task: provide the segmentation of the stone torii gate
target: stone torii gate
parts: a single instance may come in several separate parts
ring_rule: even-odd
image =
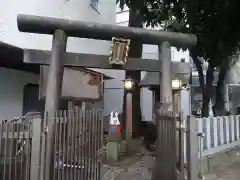
[[[154,71],[159,72],[160,78],[159,86],[161,90],[161,102],[167,106],[165,106],[167,111],[172,109],[172,94],[171,73],[189,73],[189,66],[183,63],[171,63],[171,53],[170,46],[187,47],[194,46],[197,42],[197,38],[195,35],[153,30],[149,30],[141,28],[124,27],[115,25],[109,25],[89,22],[85,22],[52,18],[27,15],[18,15],[18,19],[17,19],[19,31],[24,32],[42,34],[48,34],[53,35],[52,49],[49,51],[34,50],[28,49],[24,50],[24,61],[28,63],[32,63],[44,65],[50,65],[49,72],[46,94],[45,112],[47,110],[49,115],[53,115],[56,110],[58,110],[61,93],[64,66],[67,67],[83,67],[90,68],[113,69],[148,71]],[[66,53],[67,37],[87,38],[101,40],[107,40],[111,41],[113,37],[138,40],[144,44],[149,44],[158,45],[159,49],[159,57],[160,61],[144,59],[140,59],[132,57],[128,58],[126,63],[124,65],[116,67],[109,63],[109,56],[84,54],[78,53]],[[48,144],[51,145],[51,135],[52,129],[50,126],[49,129]],[[47,166],[47,175],[45,180],[49,180],[49,169]],[[50,146],[48,146],[48,154],[50,158]],[[49,166],[51,163],[45,163]],[[158,174],[159,179],[161,175],[162,174]],[[160,84],[165,84],[162,87]]]

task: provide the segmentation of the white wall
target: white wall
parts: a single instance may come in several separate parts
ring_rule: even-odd
[[[116,24],[116,0],[99,0],[99,12],[93,9],[90,5],[91,0],[23,0],[25,1],[17,0],[0,0],[0,41],[2,41],[22,48],[41,49],[50,49],[51,47],[52,36],[46,35],[39,35],[35,34],[23,33],[19,32],[17,26],[17,14],[29,14],[34,15],[68,19],[85,21],[98,22],[108,24]],[[72,52],[88,53],[97,54],[109,54],[109,42],[85,39],[73,38],[68,38],[67,51]],[[113,71],[101,70],[97,70],[114,77],[115,73]]]
[[[8,119],[12,119],[12,118],[21,116],[22,114],[23,102],[23,89],[26,84],[30,83],[34,84],[38,84],[39,78],[39,76],[35,74],[9,69],[4,68],[0,68],[0,120]]]
[[[17,26],[17,14],[27,14],[60,18],[75,20],[98,22],[110,24],[115,24],[115,16],[116,12],[115,5],[116,4],[114,0],[99,0],[99,13],[95,10],[89,5],[91,0],[27,0],[23,1],[15,0],[0,0],[0,40],[23,48],[29,48],[50,49],[52,36],[40,35],[24,33],[19,33]],[[69,38],[67,50],[69,51],[91,53],[105,54],[109,52],[109,47],[108,43],[101,41],[81,39]]]

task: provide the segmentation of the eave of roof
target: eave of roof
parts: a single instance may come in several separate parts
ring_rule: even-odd
[[[23,49],[19,47],[14,46],[0,41],[0,67],[10,68],[12,69],[24,71],[33,73],[38,74],[40,73],[40,65],[34,64],[28,64],[23,62]],[[114,78],[109,76],[102,73],[99,73],[103,75],[104,79],[105,80],[114,79]],[[94,73],[98,73],[100,72],[96,72]],[[93,70],[88,70],[91,71]]]

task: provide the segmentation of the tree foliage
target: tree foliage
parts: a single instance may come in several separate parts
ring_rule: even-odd
[[[206,1],[198,0],[188,0],[168,1],[162,0],[164,1],[155,1],[156,5],[149,10],[148,9],[149,18],[145,19],[148,25],[154,26],[161,25],[165,30],[179,32],[194,34],[198,36],[198,44],[194,47],[190,49],[190,54],[198,71],[200,85],[202,90],[203,108],[202,106],[204,116],[208,116],[208,105],[212,92],[212,85],[214,78],[214,70],[218,69],[219,71],[216,96],[221,98],[216,98],[215,109],[223,109],[224,105],[222,88],[226,74],[232,62],[232,58],[228,57],[235,53],[238,46],[240,35],[240,27],[238,24],[238,20],[240,16],[238,12],[237,0],[204,0]],[[204,84],[204,78],[201,59],[208,61],[209,65],[207,72],[206,84]]]
[[[215,109],[222,109],[224,105],[222,90],[226,74],[232,62],[232,58],[229,58],[232,54],[236,52],[236,48],[238,44],[240,36],[240,26],[238,26],[238,16],[237,0],[214,0],[208,1],[192,0],[188,1],[180,0],[174,5],[176,9],[181,9],[183,13],[174,12],[174,9],[168,9],[175,18],[170,25],[165,28],[168,30],[196,34],[198,37],[198,45],[189,50],[199,74],[200,85],[202,90],[203,106],[203,115],[208,117],[208,104],[212,94],[213,72],[216,68],[219,70],[219,74],[216,95],[221,98],[216,98]],[[204,59],[209,62],[209,68],[208,66],[206,85],[204,85],[204,80],[202,71],[201,62],[199,59]],[[158,22],[162,22],[161,18]]]
[[[238,24],[239,17],[237,0],[161,0],[117,0],[122,8],[127,5],[130,9],[135,9],[135,13],[138,14],[139,23],[146,23],[147,26],[155,27],[156,26],[162,26],[165,30],[179,32],[188,33],[197,35],[198,39],[198,44],[194,47],[190,49],[190,54],[198,71],[200,86],[201,86],[203,103],[202,111],[204,116],[208,116],[208,105],[210,98],[212,95],[212,85],[214,78],[214,70],[219,69],[219,80],[217,86],[217,97],[223,97],[221,89],[227,72],[230,66],[232,60],[228,57],[235,53],[240,37],[240,27]],[[209,63],[207,73],[206,84],[204,84],[204,78],[201,59],[203,59]],[[224,103],[221,98],[217,98],[215,109],[221,109]],[[129,20],[131,23],[131,16]]]

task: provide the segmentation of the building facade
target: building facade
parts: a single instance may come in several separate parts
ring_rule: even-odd
[[[108,24],[115,24],[116,20],[115,13],[116,15],[116,5],[115,1],[109,0],[31,0],[23,1],[13,0],[0,0],[0,55],[1,59],[0,66],[0,119],[9,119],[23,115],[24,110],[24,87],[27,85],[34,86],[39,84],[39,66],[26,64],[23,63],[23,58],[22,50],[25,48],[33,49],[50,50],[52,43],[52,36],[27,33],[22,33],[18,31],[17,24],[17,14],[28,14],[33,15],[67,19],[85,21],[96,22]],[[68,38],[67,51],[70,52],[74,52],[94,54],[109,54],[109,43],[110,42],[76,38]],[[112,73],[104,70],[96,70],[104,74],[108,74],[111,76]],[[36,92],[32,96],[36,96],[37,92]]]

